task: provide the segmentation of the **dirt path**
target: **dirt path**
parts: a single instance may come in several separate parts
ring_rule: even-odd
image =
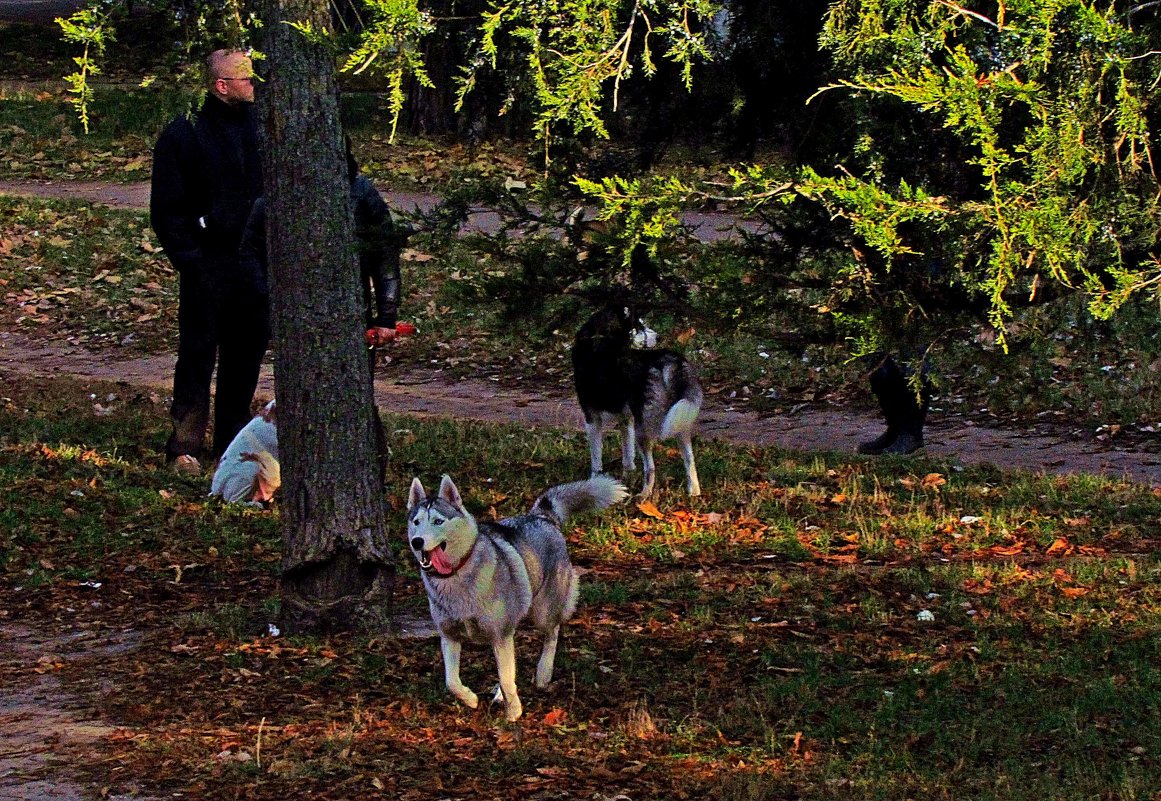
[[[1062,438],[1055,432],[983,426],[958,417],[942,418],[934,412],[927,430],[927,453],[971,464],[990,463],[1002,467],[1056,473],[1098,473],[1161,486],[1161,454],[1119,447],[1111,443]],[[409,369],[406,374],[381,377],[376,383],[376,399],[384,410],[401,413],[581,429],[582,421],[573,397],[544,393],[541,387],[502,386],[485,380],[449,378],[439,371]],[[877,416],[847,409],[808,407],[787,415],[767,417],[732,406],[710,396],[699,420],[700,436],[744,444],[774,445],[798,450],[852,452],[857,441],[877,435],[881,426]],[[110,352],[95,353],[69,344],[36,342],[15,334],[0,333],[0,370],[19,375],[63,375],[117,381],[168,392],[172,380],[173,356],[122,357]],[[259,392],[273,397],[273,378],[269,365],[263,369]]]
[[[92,181],[0,180],[0,195],[9,195],[53,199],[86,200],[116,208],[142,210],[148,207],[150,186],[148,182],[120,184]],[[735,236],[738,228],[753,232],[759,229],[754,221],[741,220],[730,214],[710,212],[689,212],[681,215],[682,223],[688,227],[694,236],[704,241],[715,241]],[[441,202],[441,197],[435,193],[402,191],[380,186],[380,190],[390,207],[410,213],[430,211]],[[494,233],[500,229],[501,215],[484,208],[475,208],[468,215],[460,231]]]
[[[0,801],[82,801],[96,797],[100,791],[73,775],[72,765],[90,763],[99,757],[100,742],[115,731],[100,720],[75,695],[65,690],[53,673],[58,665],[78,658],[91,659],[136,648],[134,635],[122,632],[76,631],[60,636],[50,636],[14,623],[0,623],[0,676],[17,678],[0,681]],[[102,798],[144,801],[144,797],[104,794]]]

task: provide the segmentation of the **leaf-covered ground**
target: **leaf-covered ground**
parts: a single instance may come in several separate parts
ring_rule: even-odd
[[[1158,648],[1161,498],[1148,488],[1108,479],[1034,477],[918,459],[872,461],[705,443],[698,454],[706,495],[692,503],[681,494],[676,456],[663,454],[660,498],[578,521],[567,535],[582,576],[582,603],[562,642],[555,683],[543,693],[531,688],[532,637],[518,643],[526,717],[513,727],[495,709],[466,710],[445,693],[436,641],[376,635],[292,639],[274,636],[280,544],[276,510],[227,508],[205,501],[207,480],[174,476],[156,455],[165,435],[165,400],[130,386],[2,377],[0,387],[0,624],[142,634],[138,650],[4,668],[3,687],[47,671],[90,699],[118,728],[96,760],[79,765],[101,787],[203,798],[402,798],[767,799],[798,798],[1156,799],[1161,782],[1161,672]],[[0,199],[0,329],[153,352],[173,349],[176,282],[141,213]],[[973,340],[945,363],[945,407],[1108,423],[1102,437],[1155,429],[1158,359],[1154,311],[1141,306],[1105,325],[1066,309],[1028,315],[1007,356]],[[34,59],[12,40],[0,38],[14,81],[0,86],[0,174],[9,177],[144,180],[155,135],[185,101],[162,91],[100,91],[94,108],[95,134],[83,138],[60,85],[30,85],[67,72],[67,53]],[[452,472],[479,515],[520,511],[544,486],[583,474],[588,457],[579,434],[392,417],[393,459],[387,488],[399,531],[404,489],[411,476]],[[447,289],[482,272],[477,253],[453,253],[443,262],[418,249],[405,265],[406,314],[424,330],[406,357],[454,370],[503,368],[566,383],[569,329],[511,322]],[[782,353],[760,333],[731,338],[701,330],[688,339],[716,393],[794,404],[842,395],[853,371],[832,353]],[[523,153],[413,141],[394,146],[370,127],[354,133],[368,172],[394,185],[443,186],[460,166],[497,176],[527,178]],[[409,620],[426,614],[421,584],[400,543],[396,606]],[[468,649],[464,677],[483,696],[494,681],[490,654]]]
[[[270,635],[277,617],[278,511],[222,507],[204,500],[207,480],[174,476],[155,455],[165,433],[165,405],[126,386],[5,380],[0,427],[0,622],[142,633],[142,646],[127,654],[28,667],[55,673],[67,687],[103,687],[94,700],[119,731],[104,742],[102,760],[81,766],[103,785],[206,798],[612,798],[1153,798],[1161,780],[1161,673],[1158,649],[1160,496],[1144,486],[1087,477],[1041,478],[911,459],[876,461],[704,444],[699,453],[705,496],[692,502],[681,493],[680,460],[663,454],[660,498],[582,519],[567,534],[582,575],[582,604],[562,643],[556,681],[546,692],[531,687],[534,638],[521,636],[518,661],[527,717],[508,726],[497,709],[467,710],[445,693],[436,641],[376,635],[292,639]],[[577,477],[588,461],[580,434],[394,417],[388,492],[397,530],[409,477],[452,472],[478,515],[519,511],[545,486]],[[409,618],[426,612],[420,581],[399,540],[396,606]],[[466,649],[464,679],[483,695],[494,683],[489,653]]]

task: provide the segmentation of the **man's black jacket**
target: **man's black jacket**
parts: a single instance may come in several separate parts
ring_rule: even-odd
[[[262,194],[262,175],[253,105],[229,105],[208,94],[201,109],[191,118],[182,115],[169,124],[159,138],[154,151],[150,204],[151,224],[171,262],[183,274],[198,272],[201,278],[225,289],[239,281],[251,286],[254,278],[237,275],[237,251],[254,200]]]

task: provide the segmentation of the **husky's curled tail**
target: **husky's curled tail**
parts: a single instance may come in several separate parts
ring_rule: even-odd
[[[549,518],[555,526],[560,527],[572,516],[583,512],[599,510],[620,502],[628,498],[628,491],[622,483],[611,477],[604,475],[598,475],[587,480],[572,482],[556,486],[546,491],[531,505],[530,514]]]

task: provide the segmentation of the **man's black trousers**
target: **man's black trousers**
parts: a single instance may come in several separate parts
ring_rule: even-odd
[[[179,301],[179,342],[171,411],[173,430],[166,447],[167,458],[172,459],[183,453],[202,457],[210,410],[210,387],[216,361],[217,379],[215,396],[212,458],[217,459],[251,417],[251,406],[261,366],[270,338],[268,298],[253,289],[226,286],[224,281],[214,281],[204,274],[182,274]]]

